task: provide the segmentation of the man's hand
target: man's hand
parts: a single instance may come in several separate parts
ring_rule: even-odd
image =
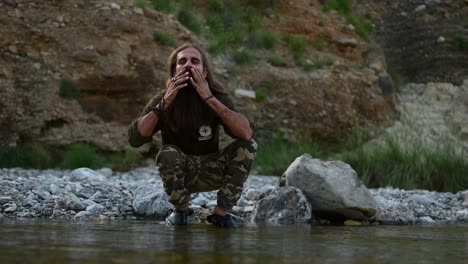
[[[196,68],[192,67],[190,68],[193,77],[190,77],[190,81],[194,87],[201,98],[203,100],[204,100],[209,97],[212,96],[208,83],[205,79],[201,71]]]
[[[189,73],[187,72],[179,72],[173,77],[171,79],[167,87],[167,90],[164,96],[164,106],[163,104],[164,109],[163,110],[167,109],[173,102],[175,99],[179,91],[188,85],[187,80],[189,80]]]

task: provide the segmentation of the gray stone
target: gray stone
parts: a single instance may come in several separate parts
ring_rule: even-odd
[[[311,204],[315,212],[319,212],[322,214],[339,214],[349,219],[366,220],[371,218],[375,215],[376,202],[365,186],[357,176],[354,170],[347,164],[341,161],[323,161],[318,159],[314,159],[308,154],[304,154],[296,159],[288,168],[279,181],[279,186],[294,186],[302,190]]]
[[[96,203],[91,205],[90,205],[86,207],[86,211],[87,211],[93,214],[94,215],[95,215],[99,213],[105,209],[106,208],[102,205]]]
[[[26,211],[22,211],[24,212],[19,212],[16,216],[16,217],[21,218],[31,218],[34,216],[30,213],[32,212]]]
[[[467,190],[463,192],[464,202],[463,200],[462,206],[466,208],[468,208],[468,190]]]
[[[82,203],[85,205],[86,205],[86,207],[96,204],[96,202],[94,202],[94,201],[90,199],[86,199],[85,201],[84,199]]]
[[[106,177],[91,169],[87,168],[78,168],[71,172],[70,179],[70,181],[75,182],[81,182],[100,181],[105,181]]]
[[[0,205],[2,205],[9,202],[13,201],[13,198],[9,196],[0,196]]]
[[[380,88],[385,96],[390,96],[394,94],[395,93],[393,81],[390,75],[386,74],[383,74],[378,76],[378,83]]]
[[[6,209],[2,210],[6,213],[12,213],[16,211],[18,207],[17,206],[15,203],[8,203],[4,205],[4,208]]]
[[[357,46],[358,42],[355,38],[341,38],[336,41],[338,45],[340,45],[346,47],[353,47],[353,48]]]
[[[378,208],[375,217],[375,221],[379,222],[383,224],[392,225],[410,225],[415,223],[415,217],[412,210],[407,207],[403,205],[393,206],[395,207],[382,208]]]
[[[282,224],[308,222],[312,216],[312,208],[301,190],[295,187],[289,186],[287,187],[280,187],[274,190],[267,196],[259,200],[254,206],[251,218],[251,222],[258,223],[264,222],[272,224]]]
[[[17,7],[18,5],[17,1],[15,0],[3,0],[3,4],[4,2],[5,4],[10,6]]]
[[[254,99],[256,98],[256,94],[255,91],[242,89],[237,89],[234,91],[234,95],[239,98],[249,98]]]
[[[425,4],[429,6],[432,5],[436,5],[441,3],[441,1],[439,0],[425,0]]]
[[[74,218],[75,220],[78,219],[82,219],[87,218],[91,216],[93,216],[93,214],[91,212],[87,211],[82,211],[78,213],[77,213]]]
[[[1,212],[0,214],[0,219],[1,221],[4,217],[4,216]]]
[[[113,172],[112,169],[108,168],[102,168],[96,171],[98,172],[98,173],[104,176],[108,177],[112,176]]]
[[[84,210],[86,207],[76,195],[72,193],[68,193],[64,198],[64,203],[67,209],[79,211]]]
[[[260,198],[261,194],[262,194],[260,190],[256,189],[248,189],[245,195],[245,199],[246,198],[250,200],[258,200]]]
[[[414,11],[416,13],[424,11],[426,9],[426,5],[420,5],[416,7]]]
[[[442,206],[442,205],[433,199],[427,196],[415,194],[407,198],[407,201],[411,201],[416,203],[419,204],[426,206],[434,205],[438,206]]]
[[[165,193],[162,189],[160,189],[150,186],[143,185],[136,190],[133,202],[133,206],[135,213],[139,215],[146,216],[154,217],[160,219],[164,219],[167,213],[172,206],[169,202]]]
[[[201,193],[199,193],[192,199],[191,200],[191,204],[194,205],[199,205],[197,206],[205,207],[206,205],[210,200]]]
[[[206,206],[207,208],[212,209],[216,207],[217,206],[217,202],[216,200],[212,200],[210,201],[206,204]]]
[[[416,221],[417,224],[434,224],[435,222],[432,218],[428,216],[423,216],[425,217],[419,217]]]

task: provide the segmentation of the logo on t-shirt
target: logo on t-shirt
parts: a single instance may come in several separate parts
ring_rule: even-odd
[[[199,141],[203,141],[208,140],[212,138],[212,130],[210,126],[204,125],[199,128],[199,134],[200,136],[198,138]]]

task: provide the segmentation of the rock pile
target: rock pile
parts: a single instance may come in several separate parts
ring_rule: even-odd
[[[8,217],[21,218],[109,219],[120,219],[140,217],[150,217],[163,220],[167,212],[171,207],[163,190],[162,182],[155,167],[150,166],[123,173],[115,173],[108,169],[103,169],[96,171],[85,168],[81,168],[73,171],[10,169],[0,169],[0,219]],[[468,209],[463,207],[465,193],[439,193],[420,190],[407,191],[389,188],[369,190],[371,199],[375,201],[377,211],[374,218],[377,222],[385,224],[419,224],[468,222]],[[279,177],[267,176],[250,176],[244,186],[244,190],[238,204],[232,209],[243,218],[245,222],[283,224],[287,223],[308,222],[314,219],[312,213],[313,207],[304,190],[292,186],[276,187]],[[203,222],[206,214],[216,206],[216,192],[193,194],[191,206],[195,212],[192,222]]]

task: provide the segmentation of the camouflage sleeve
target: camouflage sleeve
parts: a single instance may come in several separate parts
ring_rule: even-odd
[[[145,107],[140,115],[137,119],[133,121],[128,130],[128,141],[131,146],[136,148],[146,143],[152,142],[153,139],[152,136],[153,135],[160,130],[161,125],[161,121],[158,121],[158,123],[153,131],[152,135],[147,137],[141,135],[138,129],[138,120],[140,117],[145,115],[151,111],[150,108],[155,106],[161,101],[162,97],[159,95],[152,98]]]
[[[229,95],[221,94],[219,95],[218,95],[215,97],[227,107],[231,110],[235,112],[238,112],[235,107]],[[238,137],[234,135],[230,129],[226,126],[222,120],[220,121],[226,134],[233,138],[238,139]],[[254,126],[249,119],[249,123],[252,130],[252,136],[253,138],[254,130]]]

